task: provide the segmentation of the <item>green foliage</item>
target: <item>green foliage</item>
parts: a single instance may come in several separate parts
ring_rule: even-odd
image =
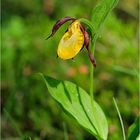
[[[104,22],[106,19],[108,15],[114,7],[115,7],[119,0],[101,0],[93,10],[92,13],[91,17],[91,21],[94,25],[94,30],[95,36],[93,40],[94,44],[95,42],[98,37],[99,31],[102,26],[103,26]]]
[[[93,99],[93,67],[91,64],[90,73],[90,78],[91,76],[90,83],[91,87],[90,88],[90,93],[91,97],[88,97],[88,94],[84,93],[84,91],[77,86],[72,84],[72,83],[54,80],[53,78],[45,77],[46,83],[47,86],[49,91],[53,98],[57,100],[62,106],[64,108],[77,120],[79,124],[80,124],[92,133],[97,139],[106,140],[108,135],[108,127],[106,119],[103,112],[102,112],[100,107],[98,105]],[[91,40],[94,44],[92,42],[90,46],[90,47],[94,48],[93,47],[98,36],[99,30],[101,26],[104,22],[107,16],[111,11],[114,7],[118,1],[119,0],[114,0],[113,2],[108,0],[106,0],[101,2],[97,5],[93,11],[92,18],[92,20],[97,19],[93,27],[91,22],[83,18],[79,19],[80,22],[84,24],[88,29],[91,34]],[[89,109],[89,112],[85,111]],[[93,49],[92,49],[92,53],[94,52]],[[69,92],[72,91],[72,94]],[[79,110],[79,113],[76,111]],[[98,118],[102,117],[101,118],[101,119]]]
[[[123,136],[123,140],[126,140],[126,137],[124,127],[123,121],[121,115],[116,101],[114,97],[113,100],[113,101],[118,115],[121,126]]]
[[[13,140],[20,139],[11,121],[7,119],[3,110],[5,108],[14,120],[17,126],[23,134],[31,138],[31,140],[64,140],[64,131],[62,123],[64,120],[67,125],[67,131],[69,139],[76,140],[88,140],[93,139],[93,136],[88,133],[72,119],[63,113],[61,109],[49,95],[43,82],[40,82],[40,77],[36,76],[36,73],[41,72],[54,77],[69,80],[75,83],[81,87],[86,91],[89,91],[89,70],[87,66],[90,62],[84,48],[74,60],[64,61],[56,58],[56,50],[59,42],[68,25],[63,27],[57,32],[55,37],[47,41],[45,39],[49,34],[53,24],[59,19],[67,15],[78,18],[84,17],[88,19],[92,8],[96,4],[96,0],[73,0],[69,1],[61,0],[62,1],[54,0],[33,1],[31,0],[2,0],[2,12],[1,41],[2,39],[1,48],[1,92],[1,136],[3,140],[9,139]],[[121,0],[113,12],[108,17],[100,33],[95,50],[95,58],[97,62],[97,67],[95,71],[95,96],[96,100],[100,105],[104,111],[108,119],[109,127],[109,131],[108,140],[119,140],[122,133],[120,128],[120,124],[116,114],[112,101],[112,97],[115,97],[119,102],[120,110],[125,126],[125,131],[127,132],[129,126],[132,124],[139,113],[138,104],[139,97],[138,96],[139,86],[135,71],[138,72],[138,65],[139,61],[138,52],[138,9],[138,1],[132,0],[127,1]]]
[[[49,92],[56,101],[61,104],[63,108],[73,116],[78,122],[81,125],[85,128],[91,133],[98,139],[101,140],[105,140],[107,139],[108,131],[108,127],[106,119],[99,105],[94,101],[94,109],[92,114],[92,108],[90,100],[90,97],[83,89],[72,83],[67,81],[60,81],[47,76],[43,76],[45,81]]]
[[[20,130],[17,126],[14,119],[13,119],[7,111],[7,110],[4,109],[4,113],[5,113],[7,118],[11,123],[11,124],[17,132],[17,133],[22,140],[24,140],[24,136],[23,136],[21,131]]]
[[[128,132],[128,140],[131,140],[136,139],[137,140],[138,139],[139,140],[140,130],[139,131],[140,123],[140,117],[138,117],[133,124],[129,127]]]

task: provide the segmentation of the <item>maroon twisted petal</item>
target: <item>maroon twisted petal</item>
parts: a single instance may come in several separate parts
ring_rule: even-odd
[[[90,60],[95,68],[96,68],[96,61],[91,51],[90,50],[89,45],[90,39],[89,34],[85,31],[84,30],[84,35],[85,45],[88,52],[88,57],[89,55]]]
[[[53,36],[60,27],[66,22],[72,20],[73,21],[77,19],[70,17],[66,16],[68,17],[65,17],[61,19],[56,22],[52,29],[52,33],[46,38],[48,39]]]

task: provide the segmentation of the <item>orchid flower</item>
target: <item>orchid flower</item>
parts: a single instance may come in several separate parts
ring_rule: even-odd
[[[67,30],[63,36],[62,37],[60,41],[58,46],[57,53],[58,57],[64,60],[71,59],[75,57],[80,51],[81,50],[82,50],[85,46],[88,52],[88,55],[94,67],[96,67],[96,62],[93,55],[90,50],[89,46],[90,40],[90,34],[86,31],[86,27],[77,19],[70,17],[64,17],[56,22],[52,29],[52,33],[51,34],[47,39],[48,39],[53,36],[60,27],[66,22],[71,20],[72,22],[69,26]]]

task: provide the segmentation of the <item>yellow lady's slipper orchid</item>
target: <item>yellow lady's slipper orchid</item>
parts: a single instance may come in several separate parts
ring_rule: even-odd
[[[84,43],[84,36],[80,28],[80,24],[78,20],[75,20],[70,26],[68,29],[69,30],[65,33],[60,41],[59,45],[58,46],[57,53],[60,58],[64,60],[74,58],[82,48]]]
[[[72,20],[72,22],[68,28],[68,29],[64,35],[63,36],[59,43],[57,51],[58,58],[59,57],[64,60],[71,59],[75,57],[84,46],[85,46],[88,52],[88,55],[94,67],[96,67],[96,62],[93,55],[90,50],[89,45],[90,41],[90,37],[84,26],[77,20],[75,18],[69,17],[64,17],[56,22],[52,29],[52,33],[50,35],[47,39],[53,36],[60,27],[66,22]]]

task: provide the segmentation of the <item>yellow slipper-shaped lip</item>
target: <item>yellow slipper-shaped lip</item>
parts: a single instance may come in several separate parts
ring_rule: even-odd
[[[79,22],[77,21],[79,20],[75,20],[69,27],[68,30],[63,36],[59,43],[57,51],[58,57],[59,57],[64,60],[74,58],[79,52],[82,48],[84,44],[84,36],[81,30],[80,26],[81,26]]]

